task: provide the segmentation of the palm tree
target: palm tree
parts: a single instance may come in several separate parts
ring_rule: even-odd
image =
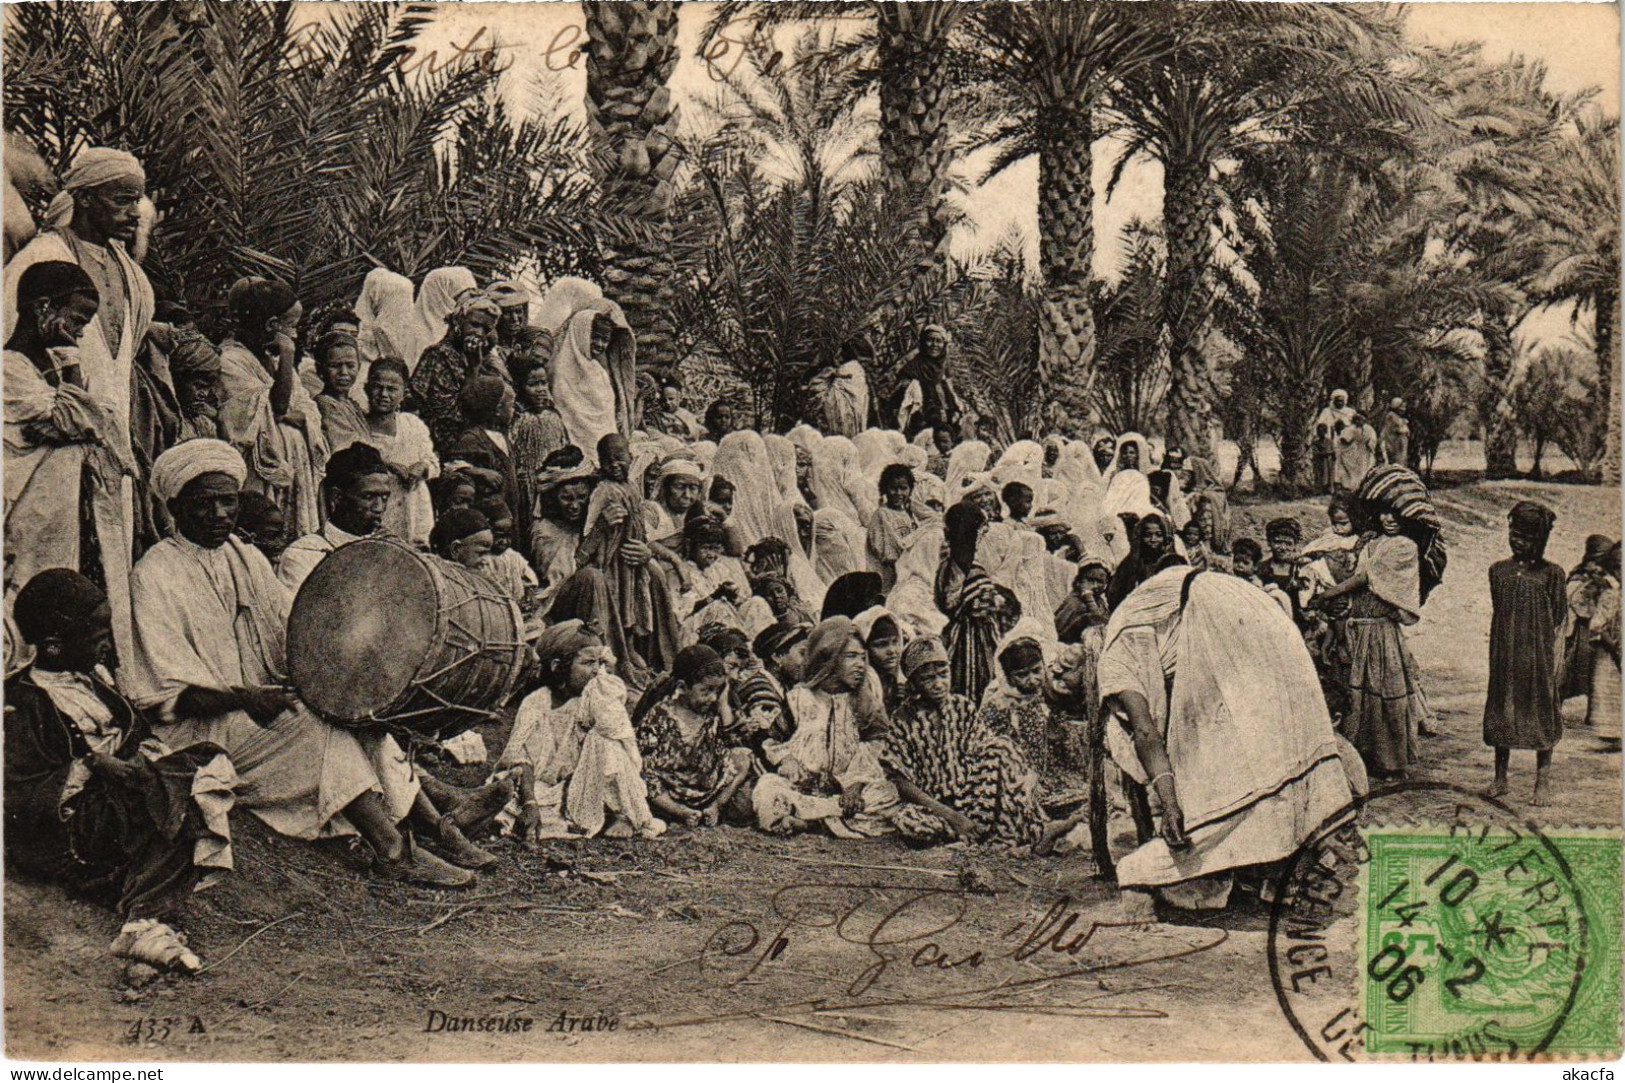
[[[1471,269],[1484,282],[1501,284],[1478,315],[1486,350],[1478,413],[1484,433],[1486,472],[1492,478],[1516,474],[1517,432],[1509,402],[1513,384],[1513,333],[1539,302],[1532,286],[1548,262],[1540,206],[1552,182],[1552,172],[1572,149],[1565,136],[1590,94],[1562,95],[1546,89],[1544,65],[1518,57],[1493,64],[1482,59],[1478,45],[1421,51],[1420,75],[1451,121],[1426,154],[1438,199],[1436,239],[1442,242],[1449,258]]]
[[[111,4],[41,3],[8,12],[4,47],[8,65],[4,104],[7,124],[27,135],[59,172],[88,144],[122,145],[144,160],[153,197],[163,215],[148,258],[149,272],[161,287],[202,314],[219,313],[228,283],[245,273],[273,274],[289,279],[311,310],[352,298],[367,269],[382,264],[412,275],[443,263],[465,263],[485,277],[508,273],[546,246],[580,247],[615,224],[594,209],[582,170],[584,142],[572,125],[535,121],[511,124],[490,101],[498,73],[471,56],[434,72],[408,72],[415,42],[435,12],[430,5],[359,3],[342,5],[318,22],[295,27],[288,4],[190,0],[183,2]]]
[[[1159,162],[1163,170],[1163,218],[1168,250],[1162,317],[1174,371],[1168,399],[1168,440],[1208,453],[1212,391],[1204,342],[1212,311],[1211,267],[1224,194],[1221,169],[1253,148],[1289,141],[1339,155],[1360,166],[1404,150],[1403,128],[1427,122],[1426,108],[1389,73],[1384,62],[1398,48],[1398,22],[1385,12],[1333,6],[1291,5],[1267,10],[1223,1],[1193,6],[1186,16],[1193,21],[1170,56],[1126,72],[1112,94],[1107,117],[1127,138],[1107,191],[1113,191],[1127,163],[1142,154]]]
[[[708,47],[729,27],[748,17],[757,33],[797,21],[842,18],[843,33],[821,56],[805,58],[802,62],[824,64],[838,74],[846,94],[854,101],[875,90],[879,101],[879,148],[883,177],[914,215],[914,245],[918,276],[924,277],[947,258],[946,242],[953,215],[948,199],[954,153],[947,122],[953,58],[949,39],[975,6],[947,0],[841,0],[765,3],[730,0],[719,5],[703,39]]]
[[[1165,3],[1069,3],[1062,0],[1034,0],[1020,3],[998,2],[983,4],[967,27],[967,69],[987,86],[997,87],[1005,117],[982,140],[997,153],[986,175],[991,176],[1025,158],[1037,155],[1039,166],[1038,221],[1044,304],[1039,362],[1041,386],[1049,390],[1063,373],[1086,386],[1092,377],[1096,343],[1090,289],[1094,245],[1093,178],[1094,110],[1111,83],[1170,55],[1175,45],[1177,8]]]
[[[1573,137],[1566,141],[1566,151],[1551,162],[1551,177],[1539,198],[1538,212],[1542,223],[1534,238],[1545,259],[1530,284],[1531,296],[1545,302],[1573,302],[1578,313],[1588,308],[1593,315],[1600,398],[1605,398],[1609,423],[1603,474],[1610,483],[1619,482],[1619,373],[1617,334],[1620,316],[1619,268],[1621,254],[1618,206],[1620,197],[1619,121],[1589,110],[1576,115]]]
[[[589,130],[599,150],[598,165],[603,201],[638,220],[645,229],[603,239],[606,292],[621,305],[637,336],[641,361],[653,368],[673,364],[673,332],[669,308],[672,259],[670,212],[678,156],[676,152],[678,115],[668,83],[677,61],[677,4],[669,0],[582,0],[586,27],[586,105]]]

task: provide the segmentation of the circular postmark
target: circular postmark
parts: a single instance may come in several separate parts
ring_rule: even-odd
[[[1500,802],[1451,784],[1422,781],[1383,785],[1345,809],[1281,865],[1269,914],[1268,960],[1273,988],[1286,1019],[1312,1054],[1322,1061],[1493,1059],[1524,1059],[1543,1055],[1612,1053],[1619,1048],[1618,920],[1606,908],[1619,906],[1619,837],[1595,832],[1559,833],[1539,825]]]

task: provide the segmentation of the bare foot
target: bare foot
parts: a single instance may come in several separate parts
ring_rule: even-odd
[[[1531,807],[1547,807],[1551,805],[1548,780],[1542,775],[1537,780],[1531,800]]]
[[[475,791],[459,791],[458,798],[445,815],[455,826],[466,834],[476,834],[489,824],[511,799],[513,791],[513,783],[510,779],[493,780]]]
[[[807,822],[795,816],[786,816],[778,823],[774,827],[769,833],[781,837],[797,834],[807,830],[808,826]]]
[[[1040,841],[1034,846],[1033,852],[1035,856],[1048,856],[1052,853],[1057,842],[1086,817],[1086,812],[1082,811],[1064,819],[1050,822],[1045,825]]]
[[[604,837],[614,839],[630,839],[634,834],[634,829],[630,822],[622,815],[615,815],[606,826],[603,831]]]
[[[1505,796],[1509,791],[1509,782],[1505,779],[1496,779],[1483,793],[1484,797],[1493,799]]]

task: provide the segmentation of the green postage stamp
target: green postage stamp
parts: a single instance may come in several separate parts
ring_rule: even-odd
[[[1536,836],[1505,828],[1469,831],[1457,829],[1373,828],[1367,834],[1370,859],[1364,866],[1360,936],[1367,1053],[1431,1057],[1517,1056],[1538,1051],[1555,1055],[1617,1055],[1621,1045],[1621,839],[1616,835],[1581,830]]]

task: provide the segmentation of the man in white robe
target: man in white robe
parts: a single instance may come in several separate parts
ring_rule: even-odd
[[[5,335],[9,341],[18,320],[17,283],[27,268],[44,261],[76,263],[91,278],[101,299],[96,319],[88,324],[78,342],[84,385],[109,424],[102,438],[112,459],[130,473],[108,476],[92,490],[92,505],[105,580],[113,616],[115,643],[121,652],[128,649],[131,632],[129,576],[134,531],[133,500],[134,486],[130,426],[136,352],[142,347],[154,311],[154,295],[148,279],[125,247],[135,240],[145,188],[145,173],[139,161],[126,152],[100,147],[82,150],[62,179],[62,188],[47,210],[45,227],[5,265]]]
[[[373,848],[377,873],[451,888],[472,882],[472,875],[417,848],[399,827],[419,800],[420,789],[407,758],[391,736],[336,728],[320,720],[286,688],[285,630],[291,599],[262,554],[233,535],[239,493],[248,473],[239,454],[224,442],[204,439],[185,442],[164,453],[154,464],[153,485],[174,516],[177,532],[149,550],[133,570],[131,586],[136,622],[128,673],[120,674],[136,704],[155,713],[154,734],[175,749],[209,741],[226,750],[244,784],[238,802],[279,833],[304,840],[359,832]]]

